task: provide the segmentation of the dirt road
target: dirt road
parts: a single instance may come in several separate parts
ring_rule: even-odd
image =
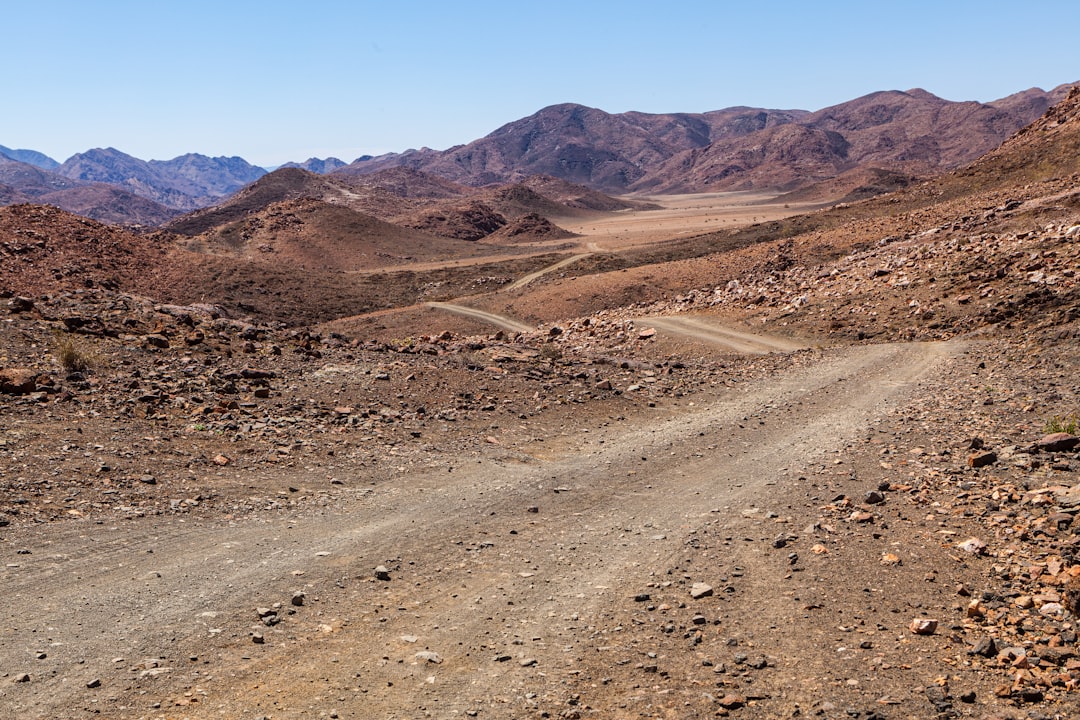
[[[429,302],[427,306],[481,321],[511,332],[529,332],[535,328],[515,320],[499,315],[457,304],[441,302]]]
[[[584,703],[606,708],[631,707],[645,691],[628,676],[652,678],[650,666],[701,667],[700,651],[713,652],[712,638],[686,658],[652,658],[624,614],[667,595],[674,607],[713,618],[723,597],[690,598],[690,583],[707,582],[721,592],[733,571],[722,553],[694,548],[709,533],[729,538],[759,533],[765,513],[804,499],[804,469],[826,458],[907,398],[910,387],[959,350],[947,344],[861,346],[824,353],[809,365],[745,387],[719,388],[668,408],[643,408],[639,415],[590,427],[550,428],[546,437],[525,447],[442,461],[371,488],[355,477],[331,506],[231,522],[161,518],[121,524],[73,522],[22,530],[6,538],[5,549],[26,549],[0,570],[8,610],[0,630],[0,716],[21,718],[182,717],[522,717]],[[783,627],[792,601],[763,579],[788,565],[763,551],[742,569],[756,581],[736,591],[766,626]],[[766,638],[778,656],[793,639],[780,632]],[[257,606],[276,611],[280,624],[260,624]],[[700,690],[691,690],[670,700],[700,703]],[[375,578],[375,567],[386,566],[389,580]],[[289,604],[296,591],[305,593],[302,606]]]
[[[687,316],[654,317],[641,318],[640,323],[651,325],[662,333],[690,338],[728,349],[742,354],[757,355],[772,352],[788,352],[801,349],[805,346],[790,339],[776,336],[759,335],[738,331],[703,317]]]

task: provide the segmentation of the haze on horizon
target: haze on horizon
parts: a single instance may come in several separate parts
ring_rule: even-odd
[[[62,0],[46,4],[20,3],[4,11],[8,32],[0,49],[9,109],[0,125],[0,145],[41,151],[60,161],[94,147],[113,147],[142,159],[168,159],[190,152],[241,157],[264,166],[333,155],[348,162],[359,156],[427,146],[439,149],[468,142],[551,104],[574,102],[612,112],[701,112],[739,105],[816,110],[879,90],[921,88],[950,100],[990,101],[1036,86],[1048,89],[1080,79],[1080,49],[1053,29],[1072,27],[1080,21],[1080,4],[1059,0],[1030,4],[1022,11],[1006,2],[906,3],[903,9],[852,2],[755,4],[736,7],[696,0],[664,6],[641,2],[506,4],[483,0],[461,7],[421,0],[390,5],[318,0],[299,6],[278,0],[147,4],[124,0],[89,3]]]

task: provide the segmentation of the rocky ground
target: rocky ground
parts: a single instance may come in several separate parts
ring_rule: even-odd
[[[964,338],[959,352],[906,401],[838,447],[821,447],[811,463],[788,469],[783,494],[742,507],[715,508],[715,518],[651,531],[647,524],[619,529],[633,545],[663,535],[674,542],[654,576],[621,583],[589,625],[558,617],[559,631],[596,655],[576,655],[557,684],[527,672],[536,658],[507,654],[531,678],[520,693],[459,706],[495,717],[697,717],[703,714],[751,717],[1071,717],[1080,673],[1073,616],[1079,567],[1073,519],[1078,508],[1076,439],[1042,440],[1052,430],[1076,431],[1074,324],[1064,323],[1020,334],[1003,328]],[[524,335],[420,336],[380,344],[219,318],[214,308],[160,306],[141,298],[91,290],[48,297],[8,298],[4,326],[3,539],[6,585],[50,546],[37,529],[59,524],[89,529],[126,521],[147,528],[173,517],[212,525],[346,511],[416,474],[464,462],[531,463],[578,455],[589,430],[679,416],[683,408],[712,405],[731,388],[768,386],[770,378],[816,366],[838,351],[818,348],[754,359],[721,354],[689,341],[659,336],[645,323],[618,315],[586,318]],[[65,716],[190,717],[238,712],[229,679],[209,691],[175,676],[168,680],[82,688],[83,711],[68,707]],[[22,688],[76,682],[73,667],[37,661],[23,648],[4,666],[0,700],[27,717],[55,715],[20,703]],[[440,715],[438,702],[409,712],[401,694],[381,693],[373,707],[387,717]],[[266,717],[300,717],[303,691],[291,685]],[[870,285],[894,279],[872,272],[882,263],[855,257],[839,261]],[[364,703],[320,698],[322,714],[365,718]],[[1024,270],[1070,281],[1056,264],[1068,245],[1067,231],[1050,233],[1059,246],[1049,268]],[[281,666],[306,678],[312,646]],[[767,403],[739,426],[773,423]],[[413,668],[443,665],[410,649]],[[371,570],[340,568],[351,584]],[[53,657],[45,641],[34,652]]]

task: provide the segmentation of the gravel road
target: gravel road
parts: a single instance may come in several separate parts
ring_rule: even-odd
[[[20,529],[6,537],[0,579],[8,608],[0,630],[0,716],[23,718],[144,717],[387,717],[524,716],[565,700],[567,678],[595,677],[596,698],[606,697],[605,669],[623,666],[617,608],[640,597],[681,559],[690,538],[712,523],[734,536],[753,513],[803,500],[801,469],[834,452],[907,398],[911,387],[960,349],[959,343],[866,345],[821,352],[817,362],[763,381],[688,396],[679,404],[592,426],[551,428],[534,453],[513,459],[462,454],[456,462],[407,475],[363,492],[343,490],[336,506],[232,521],[168,517],[135,521],[71,522]],[[783,602],[763,586],[754,592],[764,621],[782,622]],[[701,563],[678,581],[717,584],[715,568]]]

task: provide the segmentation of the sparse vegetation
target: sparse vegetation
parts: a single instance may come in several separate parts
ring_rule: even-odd
[[[100,356],[86,343],[69,335],[58,333],[54,336],[54,356],[66,372],[84,372],[91,371],[100,364]]]
[[[1080,414],[1074,412],[1064,416],[1054,416],[1048,419],[1044,424],[1044,431],[1048,433],[1066,433],[1075,435],[1080,427]]]

